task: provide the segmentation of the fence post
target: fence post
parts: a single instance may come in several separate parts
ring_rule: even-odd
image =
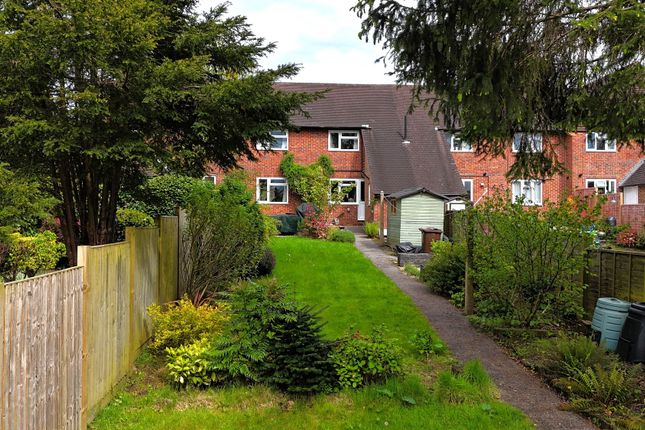
[[[4,407],[7,386],[6,388],[5,367],[5,352],[6,346],[5,323],[5,296],[6,288],[1,278],[0,281],[0,324],[2,339],[0,353],[0,389],[2,390],[0,396],[0,430],[5,430],[5,421],[6,411]]]
[[[88,400],[88,336],[89,326],[88,303],[88,293],[89,287],[87,283],[88,278],[87,274],[88,254],[89,246],[79,246],[77,249],[77,265],[83,267],[82,280],[83,278],[82,295],[82,364],[81,387],[81,400],[80,423],[80,429],[83,430],[87,428]]]

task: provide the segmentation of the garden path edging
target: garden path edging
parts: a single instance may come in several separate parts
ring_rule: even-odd
[[[502,400],[520,409],[536,424],[537,428],[547,430],[563,429],[570,430],[591,430],[598,429],[591,422],[572,412],[560,410],[562,399],[537,377],[510,357],[489,337],[479,332],[470,324],[465,316],[446,299],[433,293],[421,282],[405,274],[398,268],[395,260],[383,250],[377,242],[357,232],[355,245],[369,260],[393,281],[405,293],[412,298],[416,305],[423,313],[437,333],[448,346],[456,358],[461,361],[472,359],[479,359],[499,388]]]

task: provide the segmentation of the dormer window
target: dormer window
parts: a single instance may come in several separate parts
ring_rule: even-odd
[[[268,142],[259,142],[256,146],[258,150],[288,150],[288,131],[284,130],[275,130],[270,132],[272,140]]]
[[[527,152],[541,152],[543,147],[543,137],[541,133],[515,133],[514,137],[513,142],[512,152],[517,153],[522,149]]]
[[[592,152],[616,152],[616,141],[608,139],[606,134],[594,132],[586,134],[586,147],[587,151]]]
[[[329,132],[328,149],[331,151],[359,151],[359,131],[339,131],[333,130]]]

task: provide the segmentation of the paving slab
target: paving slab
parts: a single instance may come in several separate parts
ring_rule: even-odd
[[[535,423],[537,428],[547,430],[563,429],[572,430],[591,430],[598,429],[590,421],[574,413],[561,410],[562,399],[535,375],[514,360],[488,336],[476,330],[459,309],[455,308],[448,300],[431,292],[424,284],[402,272],[396,265],[396,259],[383,247],[378,242],[368,238],[364,234],[357,232],[355,246],[382,271],[398,285],[400,289],[413,299],[418,308],[422,311],[438,334],[447,344],[456,358],[461,361],[472,359],[479,359],[499,388],[502,400],[520,409]]]

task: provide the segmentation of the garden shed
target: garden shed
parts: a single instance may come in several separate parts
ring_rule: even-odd
[[[392,246],[405,242],[410,242],[416,246],[422,246],[422,236],[420,228],[435,228],[443,230],[445,210],[445,203],[449,198],[433,192],[423,187],[417,187],[393,193],[388,196],[387,227],[388,243]]]

